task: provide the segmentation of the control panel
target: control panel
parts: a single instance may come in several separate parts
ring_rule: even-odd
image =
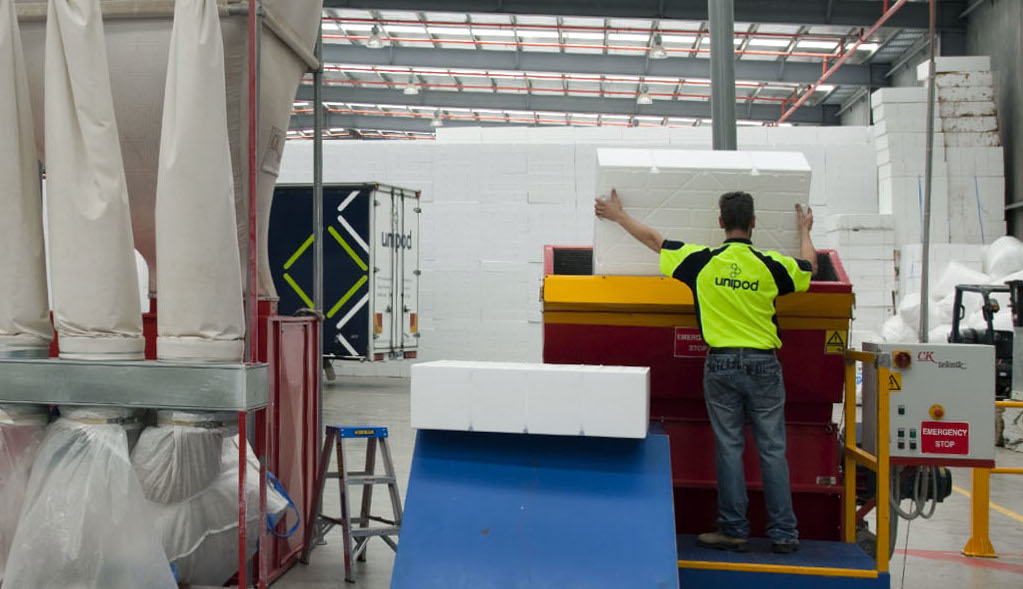
[[[992,346],[968,344],[872,344],[866,343],[864,351],[887,353],[891,356],[889,387],[889,436],[891,462],[895,464],[993,467],[994,449],[995,352]],[[876,453],[878,374],[876,367],[865,365],[863,372],[863,446],[868,452]]]

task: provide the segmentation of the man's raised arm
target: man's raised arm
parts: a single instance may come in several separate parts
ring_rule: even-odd
[[[595,213],[598,218],[614,221],[620,225],[630,234],[640,242],[655,252],[660,252],[664,239],[659,232],[641,223],[625,212],[615,189],[612,189],[610,198],[606,200],[595,199]]]

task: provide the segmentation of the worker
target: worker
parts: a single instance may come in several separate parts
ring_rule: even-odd
[[[800,260],[772,252],[760,252],[750,241],[756,224],[753,196],[745,192],[729,192],[719,197],[719,224],[725,233],[725,243],[716,249],[666,239],[625,212],[615,189],[607,200],[596,199],[595,210],[597,217],[618,223],[637,240],[659,254],[661,272],[688,285],[694,294],[700,331],[709,348],[704,370],[704,398],[715,438],[718,500],[718,530],[697,536],[697,542],[704,547],[740,552],[749,551],[748,499],[744,476],[743,456],[747,418],[752,425],[753,437],[759,454],[768,518],[768,532],[774,553],[788,554],[799,549],[796,517],[793,511],[786,451],[784,409],[785,395],[781,366],[774,352],[781,347],[775,315],[775,297],[808,290],[811,277],[817,273],[817,259],[810,235],[813,222],[812,209],[795,205],[800,238]]]

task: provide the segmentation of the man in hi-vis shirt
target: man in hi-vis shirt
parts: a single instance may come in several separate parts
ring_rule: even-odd
[[[797,522],[793,512],[787,460],[784,410],[785,394],[781,369],[775,350],[781,347],[775,314],[775,297],[806,290],[817,271],[816,254],[809,235],[813,222],[812,210],[796,205],[800,237],[800,260],[772,252],[762,252],[753,247],[750,239],[756,222],[752,196],[744,192],[732,192],[721,195],[719,223],[727,238],[720,247],[714,248],[664,239],[657,231],[637,221],[624,211],[614,189],[608,200],[595,200],[596,216],[618,223],[636,239],[660,255],[660,271],[688,285],[693,292],[701,334],[710,348],[705,364],[704,383],[705,402],[715,436],[718,491],[718,531],[702,534],[696,539],[703,546],[734,551],[748,551],[749,524],[746,514],[748,501],[742,461],[747,418],[759,453],[768,518],[768,532],[774,553],[790,553],[799,549]]]

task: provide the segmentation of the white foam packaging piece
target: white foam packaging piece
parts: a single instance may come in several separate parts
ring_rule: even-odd
[[[718,225],[718,198],[725,192],[743,190],[753,194],[757,219],[753,240],[757,247],[790,255],[798,254],[799,241],[794,205],[809,202],[811,169],[804,154],[792,152],[738,152],[604,148],[597,150],[597,195],[605,199],[614,187],[627,212],[640,221],[658,230],[666,238],[685,242],[712,245],[722,241],[722,233]],[[595,218],[594,233],[594,273],[608,275],[659,275],[658,258],[615,223]]]
[[[649,369],[645,367],[592,366],[458,361],[436,361],[412,366],[411,403],[411,426],[420,429],[629,438],[645,438],[649,419]]]
[[[949,57],[939,57],[935,58],[936,71],[939,75],[943,73],[952,72],[958,73],[977,72],[990,72],[991,68],[990,56],[975,56],[953,57]],[[922,81],[927,80],[930,70],[930,61],[925,61],[917,66],[917,80]]]

